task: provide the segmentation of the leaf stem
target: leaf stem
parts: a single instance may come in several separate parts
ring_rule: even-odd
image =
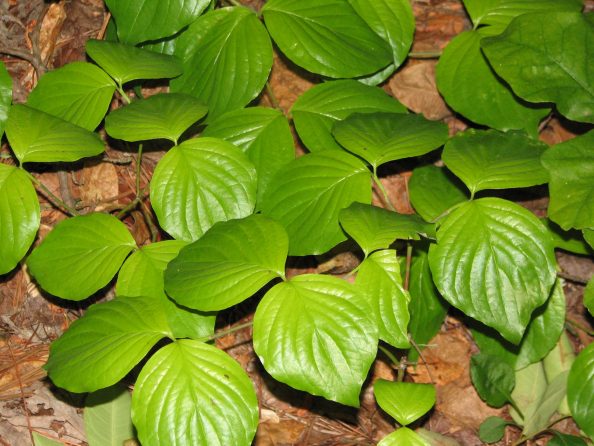
[[[198,339],[198,341],[202,342],[206,342],[220,338],[240,330],[253,326],[253,320],[248,322],[236,325],[228,329],[222,330],[218,332],[208,336]]]
[[[522,412],[517,404],[511,396],[511,394],[508,398],[509,403],[512,407],[518,413],[522,420],[526,419],[525,418],[523,412]]]
[[[68,215],[73,216],[79,215],[79,212],[53,193],[49,188],[30,173],[21,167],[21,170],[26,173],[26,174],[35,185],[39,189],[41,189],[41,193],[48,199],[55,208],[64,212]]]
[[[590,336],[594,336],[594,331],[593,331],[589,329],[585,326],[579,323],[578,322],[568,318],[566,318],[565,321],[572,326],[582,331],[588,335]]]
[[[409,58],[414,59],[436,59],[442,56],[442,50],[437,50],[435,51],[428,51],[410,52],[408,55]]]
[[[131,102],[131,100],[129,96],[127,95],[122,86],[120,83],[116,83],[116,88],[119,93],[126,104],[130,104]]]
[[[396,212],[396,210],[388,196],[387,192],[385,188],[381,182],[377,174],[377,167],[373,165],[373,173],[372,177],[374,182],[382,194],[385,203],[388,207],[389,210]]]
[[[464,201],[459,203],[458,203],[447,209],[434,219],[429,223],[431,223],[435,224],[436,223],[447,216],[456,209],[462,205],[468,202],[469,201]]]
[[[407,240],[406,259],[405,279],[404,282],[404,289],[408,291],[409,290],[410,278],[410,274],[412,259],[413,246],[411,242]]]
[[[267,95],[273,107],[278,110],[285,114],[284,110],[280,107],[280,104],[271,86],[269,81],[267,81],[265,86]]]
[[[588,280],[584,278],[580,277],[561,271],[560,271],[556,273],[558,277],[568,280],[568,281],[576,283],[584,286],[588,284]]]
[[[380,344],[379,346],[378,344],[378,349],[392,362],[393,366],[393,368],[397,368],[400,363],[400,362],[392,352],[387,348]]]
[[[143,151],[143,144],[139,144],[138,152],[137,156],[136,165],[136,176],[135,180],[136,192],[136,196],[140,198],[141,192],[140,184],[141,172],[142,163]]]

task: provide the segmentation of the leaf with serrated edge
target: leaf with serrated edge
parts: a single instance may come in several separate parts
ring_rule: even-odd
[[[186,141],[170,150],[157,164],[151,182],[151,202],[161,227],[176,239],[184,240],[190,242],[198,239],[213,225],[218,222],[248,216],[253,212],[255,204],[257,181],[255,168],[246,156],[232,144],[216,138],[194,138]]]
[[[482,39],[481,46],[492,67],[511,87],[516,94],[525,100],[538,103],[547,102],[555,103],[559,112],[571,120],[594,123],[594,34],[592,26],[581,13],[547,12],[520,15],[515,18],[501,35]]]
[[[12,106],[6,126],[6,134],[12,149],[17,158],[21,163],[30,162],[73,162],[85,157],[89,157],[101,154],[104,150],[104,144],[98,135],[54,116],[18,103]]]
[[[87,41],[85,46],[87,54],[120,85],[133,80],[145,79],[169,79],[180,75],[183,71],[181,62],[174,56],[160,54],[150,51],[119,43],[96,40],[91,39]]]
[[[295,127],[300,138],[308,149],[312,152],[334,149],[342,150],[331,134],[332,128],[336,121],[344,119],[353,113],[373,113],[377,112],[398,113],[407,113],[406,108],[394,98],[388,95],[383,89],[366,85],[354,80],[340,80],[325,82],[315,86],[305,92],[296,100],[291,109]]]
[[[422,437],[411,429],[405,427],[401,427],[387,436],[382,439],[376,446],[430,446],[430,444]]]
[[[568,382],[567,394],[569,405],[573,418],[581,429],[590,437],[594,439],[594,398],[591,397],[594,395],[594,343],[591,343],[578,355],[569,373]]]
[[[131,406],[131,396],[127,388],[120,385],[116,385],[111,387],[99,390],[88,395],[85,401],[84,417],[85,429],[89,446],[115,446],[124,444],[126,440],[134,438],[134,431],[132,421],[130,416]]]
[[[31,92],[27,99],[27,105],[67,121],[91,131],[95,130],[103,119],[110,105],[116,86],[114,82],[103,70],[92,64],[84,62],[74,62],[52,71],[46,73]]]
[[[24,172],[14,167],[0,163],[0,241],[0,275],[7,273],[13,269],[28,251],[35,237],[40,224],[40,207],[36,192],[30,180]]]
[[[515,385],[514,370],[510,365],[504,362],[500,361],[498,357],[481,353],[471,357],[470,374],[474,387],[481,398],[489,405],[495,407],[500,407],[510,400],[512,391]]]
[[[214,9],[197,20],[181,35],[176,44],[175,53],[183,62],[184,74],[171,82],[171,91],[188,93],[197,97],[209,106],[209,114],[207,120],[211,120],[228,111],[242,108],[258,96],[267,81],[273,62],[272,46],[266,29],[252,10],[241,7]]]
[[[175,145],[183,133],[193,124],[206,115],[208,108],[201,102],[192,96],[179,93],[170,93],[168,94],[157,94],[145,99],[135,101],[128,105],[115,110],[106,117],[105,124],[106,131],[111,137],[132,142],[154,139],[170,139]]]
[[[387,162],[422,155],[442,146],[448,140],[448,128],[444,123],[426,120],[422,115],[395,113],[355,113],[334,125],[333,134],[337,141],[349,151],[363,158],[375,168]]]
[[[0,138],[2,138],[9,111],[11,106],[12,98],[12,79],[5,67],[4,63],[0,61]]]
[[[264,367],[274,378],[295,388],[350,406],[359,407],[359,393],[376,354],[378,338],[376,323],[370,317],[371,311],[365,299],[356,286],[335,277],[308,274],[299,276],[275,286],[267,293],[258,306],[254,318],[254,348]]]
[[[137,246],[134,239],[124,224],[115,217],[108,214],[93,213],[64,220],[57,224],[28,258],[27,263],[29,270],[43,289],[56,296],[71,300],[81,300],[87,298],[110,282],[128,255]]]
[[[379,406],[403,426],[410,424],[417,420],[429,411],[434,405],[436,401],[436,394],[435,387],[430,384],[425,384],[402,382],[396,382],[379,379],[374,383],[374,395]]]
[[[250,446],[258,425],[258,403],[252,382],[238,363],[226,353],[213,346],[192,340],[179,340],[164,347],[151,357],[141,371],[135,386],[132,398],[132,418],[137,429],[140,442],[145,446],[160,446],[164,445],[179,446]]]
[[[153,347],[162,338],[172,336],[159,301],[149,297],[130,297],[92,305],[83,317],[75,321],[62,336],[51,344],[49,358],[45,367],[52,381],[58,386],[72,392],[91,392],[113,385],[123,378]]]
[[[343,151],[325,151],[299,157],[279,170],[271,183],[262,201],[262,212],[283,224],[289,235],[290,244],[289,255],[300,255],[321,254],[332,248],[346,238],[339,225],[338,221],[340,210],[347,207],[354,202],[371,203],[370,173],[366,165],[357,158]]]
[[[437,232],[437,245],[432,246],[429,253],[431,269],[437,287],[444,298],[468,315],[499,331],[503,337],[515,344],[519,343],[534,310],[547,300],[556,277],[554,247],[546,229],[533,214],[516,204],[497,198],[482,198],[462,205],[447,216]]]

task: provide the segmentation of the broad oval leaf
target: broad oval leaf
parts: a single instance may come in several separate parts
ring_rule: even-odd
[[[172,336],[159,301],[145,297],[130,297],[92,305],[83,317],[75,321],[62,336],[51,344],[49,358],[45,367],[51,379],[57,386],[76,393],[91,392],[113,385],[123,378],[151,349],[162,338]]]
[[[448,141],[444,149],[442,158],[447,167],[466,184],[472,194],[478,191],[488,189],[502,189],[528,187],[545,183],[549,180],[549,175],[540,162],[541,155],[547,150],[547,145],[532,139],[522,132],[513,132],[504,133],[493,130],[481,131],[472,129],[467,131],[459,133]]]
[[[123,445],[125,441],[134,438],[134,429],[130,415],[131,407],[131,396],[127,388],[121,385],[117,385],[94,392],[88,395],[85,401],[84,420],[86,435],[86,439],[90,446],[116,446]]]
[[[91,131],[95,130],[106,114],[112,99],[116,86],[114,82],[103,70],[92,64],[84,62],[74,62],[52,71],[46,73],[31,92],[27,100],[27,105],[67,121]]]
[[[542,158],[542,162],[549,172],[550,176],[549,188],[550,198],[548,210],[549,218],[565,230],[572,228],[585,229],[594,227],[594,153],[592,149],[594,142],[594,130],[590,132],[554,146],[545,152]]]
[[[494,443],[500,441],[503,437],[505,433],[505,429],[509,422],[497,416],[490,416],[483,421],[480,426],[478,432],[480,440],[486,443]]]
[[[581,13],[543,12],[520,15],[513,20],[501,35],[483,39],[481,45],[494,70],[508,83],[517,95],[528,101],[535,102],[554,102],[561,114],[575,121],[594,123],[594,34],[594,29]]]
[[[274,109],[261,107],[252,107],[226,113],[211,122],[202,134],[204,136],[221,138],[236,145],[245,153],[255,166],[258,176],[258,192],[256,209],[258,209],[264,194],[270,182],[279,169],[295,158],[295,151],[294,142],[287,118],[279,111]]]
[[[192,94],[207,104],[209,109],[208,120],[214,119],[225,112],[244,107],[260,93],[266,82],[272,66],[273,59],[271,42],[266,30],[252,10],[241,7],[219,9],[209,12],[194,22],[180,37],[176,44],[175,54],[183,61],[184,74],[171,82],[171,91]]]
[[[64,220],[57,224],[28,258],[27,263],[29,270],[43,289],[56,296],[71,300],[81,300],[87,298],[110,282],[128,255],[137,246],[134,239],[124,224],[115,217],[107,214],[93,213]]]
[[[402,425],[406,426],[417,420],[429,411],[434,405],[436,401],[436,394],[435,387],[430,384],[422,384],[416,383],[388,381],[383,379],[378,379],[374,385],[374,394],[377,402],[380,407]]]
[[[155,40],[173,35],[194,21],[210,4],[210,0],[136,0],[132,1],[106,0],[107,5],[117,24],[117,33],[120,41],[127,44],[133,45],[150,40]]]
[[[12,149],[20,163],[31,162],[69,162],[76,161],[82,158],[98,155],[104,151],[104,144],[98,135],[54,116],[24,105],[12,105],[6,127],[6,133]]]
[[[164,79],[173,78],[180,75],[183,71],[181,63],[176,57],[157,53],[150,51],[119,43],[91,39],[87,41],[85,46],[87,54],[120,85],[133,80],[145,79]]]
[[[252,213],[255,205],[257,181],[255,168],[246,156],[237,148],[225,141],[214,138],[194,138],[186,141],[170,150],[159,162],[155,169],[151,183],[151,201],[161,227],[176,239],[191,241],[198,239],[216,222],[245,217]]]
[[[145,446],[160,446],[164,445],[179,446],[191,445],[196,446],[250,446],[258,425],[258,403],[252,382],[238,363],[227,354],[213,346],[192,340],[179,340],[160,349],[144,366],[137,380],[132,398],[132,418],[137,429],[140,442]]]
[[[444,50],[436,69],[436,77],[439,90],[449,106],[473,122],[504,131],[512,129],[524,129],[530,134],[536,135],[539,121],[548,113],[548,109],[530,107],[517,99],[509,88],[495,75],[481,51],[480,43],[482,36],[480,31],[466,31],[455,37]]]
[[[221,310],[232,306],[248,298],[271,280],[278,277],[284,278],[284,271],[289,242],[284,228],[273,220],[261,215],[253,215],[242,219],[219,223],[214,226],[195,242],[181,250],[180,254],[168,265],[165,275],[166,292],[181,305],[204,311]]]
[[[416,215],[409,215],[401,214],[371,205],[354,202],[347,208],[341,210],[339,214],[339,221],[345,232],[355,240],[367,256],[374,251],[387,248],[398,239],[407,240],[419,240],[421,235],[428,237],[435,237],[435,230],[434,225],[425,222]]]
[[[118,279],[116,285],[116,296],[141,296],[152,297],[161,301],[165,313],[173,334],[177,338],[188,338],[198,339],[213,335],[216,315],[199,312],[177,305],[166,296],[164,289],[164,272],[169,262],[173,260],[187,243],[182,241],[167,240],[145,246],[133,253],[124,263],[118,274]]]
[[[33,242],[40,224],[40,207],[36,192],[30,180],[24,172],[14,167],[0,163],[0,241],[0,275],[7,273],[12,270],[25,255]]]
[[[355,282],[360,288],[362,293],[366,294],[374,315],[376,323],[379,329],[379,338],[396,348],[403,349],[410,347],[407,329],[410,318],[408,308],[410,296],[403,286],[398,258],[395,250],[381,250],[370,255],[360,264]]]
[[[157,94],[145,99],[135,101],[110,113],[105,119],[105,128],[110,137],[133,142],[154,139],[167,139],[176,144],[181,135],[193,124],[206,115],[208,108],[201,102],[192,96],[179,93],[170,93],[168,94]]]
[[[325,151],[320,153],[309,154],[296,159],[279,170],[271,183],[262,201],[262,212],[283,224],[289,235],[290,244],[289,255],[307,255],[324,253],[345,239],[338,222],[340,210],[354,202],[371,203],[370,173],[365,164],[353,156],[341,151]]]
[[[500,361],[498,357],[481,353],[471,357],[470,375],[474,386],[480,397],[489,405],[495,407],[500,407],[510,400],[512,392],[515,386],[515,377],[513,368],[505,362]]]
[[[448,140],[448,126],[441,122],[427,120],[421,115],[394,113],[355,113],[334,125],[333,134],[337,141],[348,150],[366,160],[375,168],[387,162],[422,155],[443,145]]]
[[[431,269],[437,287],[446,300],[469,316],[499,331],[504,338],[515,344],[519,343],[534,310],[546,301],[556,278],[554,248],[546,229],[533,214],[516,204],[497,198],[485,198],[462,204],[447,217],[437,232],[437,245],[432,246],[429,253]]]
[[[11,106],[12,100],[12,79],[5,67],[4,63],[0,61],[0,139],[3,136],[6,122],[8,118],[8,114]]]
[[[569,405],[573,418],[581,429],[590,437],[594,439],[594,398],[591,397],[594,395],[594,343],[591,343],[578,355],[569,373],[568,382],[567,394]]]
[[[354,285],[334,277],[315,275],[301,275],[277,285],[268,292],[258,306],[254,318],[254,348],[267,372],[276,379],[297,389],[354,407],[359,407],[359,393],[376,354],[378,341],[376,324],[370,317],[370,310],[364,297]]]
[[[373,113],[377,112],[398,113],[406,113],[407,109],[403,105],[380,88],[365,85],[355,80],[339,80],[326,82],[315,86],[301,95],[294,103],[291,110],[297,132],[300,138],[308,149],[313,152],[333,149],[342,150],[331,134],[332,128],[336,121],[344,119],[352,113]]]
[[[311,72],[334,78],[349,78],[371,74],[388,65],[393,59],[389,44],[381,39],[355,11],[346,0],[269,0],[262,10],[267,28],[275,42],[284,54],[295,63]]]
[[[382,439],[376,446],[430,446],[430,444],[422,437],[414,431],[406,427],[401,427],[387,436]]]

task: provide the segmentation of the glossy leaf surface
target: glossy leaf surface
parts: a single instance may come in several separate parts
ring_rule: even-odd
[[[569,373],[568,382],[567,394],[569,405],[573,418],[581,429],[592,438],[594,437],[594,400],[591,395],[594,395],[594,344],[590,344],[578,355]]]
[[[587,242],[582,231],[571,229],[567,232],[561,228],[554,222],[547,218],[542,218],[541,220],[548,229],[556,248],[576,254],[587,255],[591,254],[593,249]]]
[[[377,402],[380,407],[402,425],[405,426],[417,420],[430,410],[436,402],[436,393],[434,385],[403,382],[396,382],[379,379],[374,383],[374,394]]]
[[[12,79],[9,74],[3,62],[0,62],[0,138],[3,136],[6,122],[12,101]]]
[[[130,416],[131,404],[131,396],[127,388],[120,385],[116,385],[111,387],[99,390],[88,395],[85,400],[84,419],[86,439],[90,446],[112,446],[121,445],[127,440],[134,438],[134,430]]]

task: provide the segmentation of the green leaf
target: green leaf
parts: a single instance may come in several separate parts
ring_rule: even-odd
[[[47,437],[43,436],[40,434],[36,432],[32,432],[34,443],[35,446],[65,446],[63,445],[65,444],[60,441]]]
[[[348,0],[350,4],[358,15],[362,18],[373,31],[389,44],[392,50],[393,60],[394,64],[389,67],[393,71],[403,63],[407,56],[413,41],[415,26],[414,16],[410,2],[406,0]]]
[[[10,272],[26,254],[34,240],[40,224],[40,208],[35,189],[24,171],[8,165],[0,163],[0,241],[0,275]]]
[[[119,269],[126,257],[136,246],[134,239],[124,224],[112,215],[96,213],[65,219],[57,224],[28,258],[27,263],[29,270],[43,289],[56,296],[71,300],[83,300],[108,284]]]
[[[547,388],[547,383],[542,362],[537,362],[515,372],[516,385],[511,395],[516,407],[520,409],[524,416],[521,416],[514,407],[510,408],[510,414],[516,423],[520,425],[524,425],[524,417],[528,418],[536,411],[538,411],[538,405]]]
[[[291,112],[298,135],[307,148],[312,152],[334,149],[342,150],[332,136],[331,131],[335,122],[344,119],[353,113],[373,113],[377,112],[398,113],[406,113],[407,109],[403,105],[380,88],[365,85],[355,80],[340,80],[326,82],[315,86],[300,96],[292,106]]]
[[[369,76],[361,77],[356,78],[357,81],[365,85],[372,86],[376,86],[382,83],[392,76],[396,70],[396,66],[392,63],[385,68]]]
[[[493,357],[497,357],[498,360],[506,363],[515,370],[516,366],[517,358],[520,347],[509,342],[501,337],[497,331],[475,321],[469,320],[472,336],[481,353]]]
[[[334,78],[349,78],[371,74],[388,65],[393,59],[392,52],[388,43],[381,39],[355,11],[348,2],[341,0],[270,0],[265,5],[262,11],[268,31],[282,52],[293,62],[311,72]]]
[[[164,289],[164,272],[169,262],[173,260],[179,253],[180,249],[187,244],[181,241],[168,240],[145,246],[135,252],[126,260],[118,274],[118,279],[116,285],[116,295],[121,296],[141,296],[152,297],[161,301],[165,313],[173,334],[177,338],[187,337],[197,339],[213,335],[216,315],[202,313],[177,305],[166,296]]]
[[[379,379],[374,383],[374,395],[379,406],[399,423],[404,426],[408,425],[419,419],[433,407],[436,401],[436,394],[435,387],[430,384],[423,384],[403,382],[396,382]]]
[[[432,246],[429,253],[431,269],[437,287],[446,300],[469,316],[499,331],[504,338],[515,344],[519,343],[533,311],[547,300],[556,278],[554,248],[545,228],[532,213],[518,205],[498,198],[482,198],[462,205],[448,215],[437,232],[437,245]]]
[[[565,434],[558,432],[553,432],[553,438],[546,444],[549,446],[587,446],[587,443],[580,437]]]
[[[501,361],[496,357],[480,353],[471,357],[471,362],[470,373],[473,384],[479,395],[488,405],[495,407],[500,407],[510,400],[515,384],[514,370],[506,363]]]
[[[284,227],[263,215],[253,215],[246,218],[216,224],[198,240],[181,250],[180,254],[169,264],[165,273],[166,292],[180,304],[190,308],[206,311],[221,310],[232,306],[248,298],[273,279],[279,277],[284,278],[284,271],[288,248],[288,240]]]
[[[397,348],[410,348],[407,329],[409,318],[408,303],[410,299],[408,292],[403,288],[399,264],[395,250],[382,250],[372,254],[360,264],[355,282],[360,288],[362,293],[366,294],[372,309],[379,332],[380,339]]]
[[[251,107],[226,113],[210,123],[202,134],[204,136],[221,138],[236,145],[245,153],[256,168],[258,175],[258,191],[256,208],[259,209],[263,196],[270,182],[279,169],[295,158],[295,151],[294,142],[287,118],[279,110],[261,107]]]
[[[503,437],[505,433],[505,429],[509,422],[499,417],[495,416],[490,416],[481,423],[478,434],[481,441],[485,443],[494,443],[500,441]]]
[[[551,418],[565,397],[567,390],[568,372],[566,371],[557,376],[555,379],[548,383],[547,387],[539,400],[529,410],[525,412],[523,435],[529,438],[535,435],[548,427]]]
[[[46,73],[31,92],[27,100],[27,105],[86,129],[92,131],[101,123],[110,105],[116,86],[114,82],[103,70],[92,64],[84,62],[74,62],[52,71]]]
[[[199,446],[221,446],[225,445],[250,446],[258,425],[258,403],[252,382],[238,363],[224,352],[210,345],[191,340],[179,340],[159,350],[144,366],[137,380],[132,398],[132,418],[137,429],[140,442],[145,446],[159,446],[163,445],[180,446],[188,445]]]
[[[12,79],[5,67],[4,63],[0,61],[0,140],[4,133],[5,125],[8,118],[8,114],[11,106],[12,98]]]
[[[594,278],[591,278],[588,283],[584,291],[583,302],[584,305],[590,313],[590,314],[594,316]]]
[[[359,407],[359,393],[376,354],[378,338],[376,325],[370,316],[370,310],[364,297],[354,285],[335,277],[316,275],[300,275],[287,282],[283,282],[273,287],[261,301],[255,313],[253,337],[255,350],[267,372],[277,380],[296,388],[350,406]]]
[[[435,237],[435,230],[434,225],[425,222],[416,215],[409,215],[401,214],[371,205],[354,202],[347,208],[341,210],[339,214],[339,221],[345,232],[351,236],[363,250],[366,256],[375,250],[388,248],[396,239],[409,240],[419,240],[421,235],[428,237]]]
[[[424,438],[410,429],[405,427],[401,427],[384,438],[379,442],[377,446],[429,446],[429,443],[426,442]]]
[[[283,224],[289,236],[290,244],[289,255],[307,255],[324,253],[346,239],[338,223],[339,211],[354,202],[371,203],[370,173],[365,164],[355,157],[344,152],[331,150],[299,157],[279,170],[271,182],[262,202],[262,212]]]
[[[455,439],[451,437],[432,431],[422,428],[418,428],[415,432],[424,440],[427,442],[426,446],[461,446],[459,442]]]
[[[594,249],[594,229],[587,228],[582,230],[582,234],[585,240],[592,249]]]
[[[134,438],[134,430],[130,416],[131,406],[131,396],[127,389],[120,385],[111,387],[94,392],[88,395],[85,401],[84,420],[87,439],[89,446],[121,446],[126,440]]]
[[[548,211],[549,218],[565,230],[572,228],[583,229],[594,227],[594,155],[592,148],[594,141],[594,130],[590,132],[554,146],[545,152],[542,158],[542,162],[549,172],[551,176],[549,186],[550,199]]]
[[[547,218],[541,218],[541,222],[546,226],[556,248],[579,255],[588,255],[592,254],[592,248],[584,239],[583,233],[579,230],[571,229],[569,231],[565,231],[559,227],[556,223]]]
[[[85,129],[43,112],[18,103],[11,108],[6,126],[6,134],[12,149],[20,163],[31,162],[69,162],[97,155],[104,151],[104,145],[99,136]]]
[[[103,41],[91,39],[86,42],[86,53],[120,85],[133,80],[145,79],[164,79],[173,78],[180,75],[183,71],[180,61],[175,57],[168,55],[158,54],[150,51],[119,43]]]
[[[438,167],[433,165],[413,169],[413,174],[409,181],[408,186],[410,200],[412,205],[421,217],[428,221],[434,221],[445,212],[449,209],[458,204],[468,200],[468,197],[462,184],[445,168]]]
[[[573,418],[580,428],[590,437],[594,439],[594,400],[591,395],[594,395],[594,343],[591,343],[578,355],[569,373],[568,382],[567,394],[569,405]]]
[[[131,45],[150,40],[154,40],[173,35],[194,21],[210,5],[210,0],[137,0],[133,1],[105,0],[107,5],[116,22],[119,40]]]
[[[191,241],[198,239],[216,222],[245,217],[253,213],[256,197],[257,178],[255,168],[245,155],[230,143],[214,138],[197,138],[188,140],[170,150],[159,162],[155,169],[151,183],[151,202],[161,227],[176,239]]]
[[[512,132],[504,133],[493,130],[481,131],[473,129],[459,133],[448,141],[444,149],[442,158],[447,167],[464,182],[473,194],[478,191],[488,189],[502,189],[528,187],[545,183],[550,179],[548,173],[541,164],[540,160],[541,156],[547,149],[547,145],[532,139],[522,132]]]
[[[387,162],[422,155],[439,147],[445,143],[448,138],[448,127],[444,123],[427,120],[421,115],[394,113],[355,113],[334,125],[333,134],[336,139],[343,147],[367,161],[375,168]]]
[[[114,138],[133,142],[154,139],[170,139],[175,145],[183,133],[193,124],[205,116],[208,110],[206,106],[192,96],[179,93],[171,93],[167,94],[157,94],[148,98],[135,101],[110,113],[105,120],[105,127],[108,134]]]
[[[436,69],[436,80],[440,92],[450,107],[470,120],[476,123],[504,131],[512,129],[525,129],[529,134],[536,135],[539,121],[546,116],[549,110],[545,108],[536,108],[530,107],[517,99],[512,92],[495,74],[482,53],[480,45],[483,31],[466,31],[455,37],[444,50]]]
[[[45,367],[52,381],[58,386],[72,392],[90,392],[110,386],[118,382],[147,354],[160,339],[172,336],[159,301],[149,297],[130,297],[92,305],[83,317],[75,321],[62,336],[51,344],[49,358]]]
[[[208,120],[213,119],[228,111],[242,108],[258,96],[265,84],[272,66],[273,57],[271,42],[266,30],[252,10],[241,7],[219,9],[209,12],[194,22],[180,37],[176,44],[175,54],[183,61],[184,74],[171,82],[171,91],[182,92],[194,95],[208,105],[209,111]]]
[[[481,43],[484,52],[493,68],[511,87],[516,94],[527,101],[536,102],[554,102],[559,112],[571,120],[594,123],[594,84],[592,80],[594,76],[594,29],[581,13],[544,12],[522,15],[515,18],[501,35],[483,39]]]

